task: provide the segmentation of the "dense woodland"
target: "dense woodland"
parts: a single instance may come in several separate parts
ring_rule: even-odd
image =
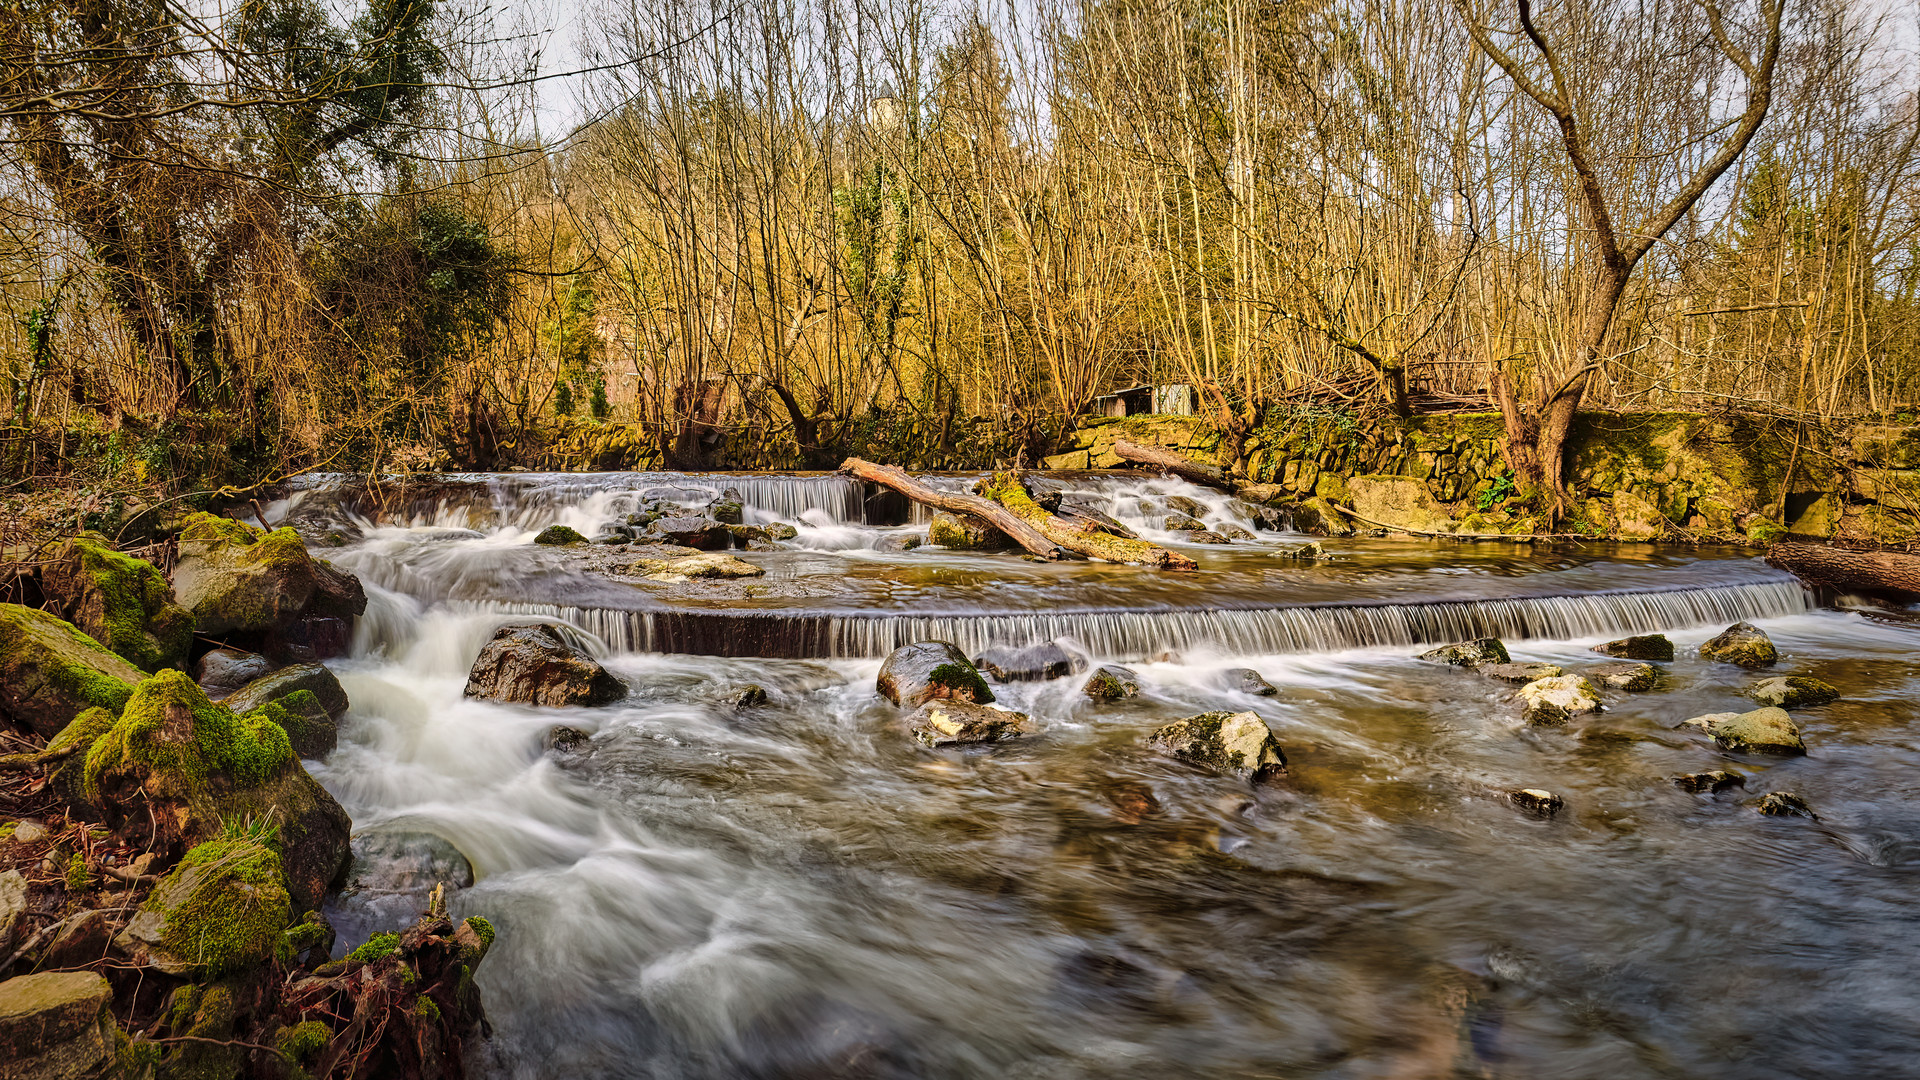
[[[577,70],[536,80],[536,32],[450,0],[373,0],[355,12],[307,0],[247,0],[216,11],[155,0],[31,0],[0,13],[0,343],[9,397],[0,465],[14,492],[59,483],[250,483],[300,470],[587,465],[579,447],[618,447],[617,464],[822,466],[882,446],[915,463],[1048,453],[1097,394],[1138,381],[1188,383],[1230,448],[1275,415],[1379,416],[1433,408],[1503,409],[1510,465],[1551,503],[1560,482],[1559,442],[1576,408],[1758,410],[1810,422],[1911,411],[1920,400],[1920,70],[1900,45],[1913,31],[1839,0],[1648,0],[1504,5],[1477,0],[1057,0],[996,7],[903,0],[590,0]],[[572,130],[539,131],[535,100],[571,98]]]

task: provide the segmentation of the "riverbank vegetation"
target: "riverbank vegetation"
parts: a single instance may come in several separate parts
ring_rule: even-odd
[[[1245,473],[1248,439],[1279,415],[1363,425],[1374,417],[1444,409],[1501,412],[1503,472],[1551,518],[1572,510],[1564,443],[1578,409],[1756,412],[1782,440],[1849,416],[1910,413],[1920,401],[1920,118],[1900,28],[1843,2],[1479,5],[1476,0],[1202,1],[1156,6],[1057,0],[1005,10],[900,0],[813,0],[757,5],[647,0],[592,9],[568,91],[570,127],[540,131],[529,36],[480,7],[376,0],[351,10],[296,0],[259,0],[191,18],[168,4],[52,2],[0,16],[0,190],[1,342],[9,399],[0,459],[14,501],[55,486],[58,512],[115,530],[163,499],[313,468],[832,467],[849,454],[929,468],[1057,454],[1097,395],[1135,383],[1191,387],[1196,414],[1220,436],[1220,463]]]

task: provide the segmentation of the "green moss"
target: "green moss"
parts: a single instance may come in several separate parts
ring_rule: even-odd
[[[995,697],[977,670],[970,665],[955,663],[946,663],[937,666],[929,672],[928,682],[933,685],[945,687],[969,695],[969,700],[980,703],[991,703]]]
[[[207,975],[215,977],[254,966],[274,955],[276,942],[291,919],[292,908],[279,855],[270,845],[254,839],[221,839],[194,846],[154,890],[144,907],[165,919],[159,945],[174,958],[200,966]]]
[[[293,1063],[305,1062],[326,1046],[332,1037],[332,1031],[326,1023],[318,1020],[309,1020],[294,1025],[280,1027],[275,1035],[274,1042],[283,1058]]]
[[[438,1023],[442,1017],[439,1007],[430,997],[423,996],[416,1001],[415,1014],[423,1023]]]
[[[282,964],[291,966],[300,955],[316,948],[329,946],[333,937],[333,930],[319,913],[310,911],[303,917],[302,921],[284,930],[276,946],[276,955]]]
[[[1746,535],[1751,544],[1758,546],[1769,546],[1785,538],[1789,530],[1770,518],[1758,517],[1749,522],[1746,528]]]
[[[464,921],[464,925],[472,930],[480,940],[482,952],[490,949],[495,939],[496,931],[488,919],[478,916],[471,916]]]
[[[0,654],[5,654],[10,666],[31,659],[51,689],[89,705],[120,710],[134,691],[132,684],[86,662],[90,654],[106,654],[110,665],[127,670],[111,651],[76,627],[44,611],[11,604],[0,604]]]
[[[157,566],[115,551],[104,537],[85,533],[69,541],[61,554],[66,567],[88,583],[79,590],[90,595],[77,597],[88,611],[84,619],[104,646],[146,671],[184,663],[195,625],[191,614],[173,602],[172,590]]]
[[[397,933],[375,933],[364,943],[350,952],[346,959],[351,962],[367,964],[373,963],[398,952],[400,939]]]
[[[85,893],[91,886],[92,882],[85,856],[76,852],[69,859],[65,874],[65,886],[68,893],[73,894]]]
[[[211,556],[223,572],[243,578],[262,578],[285,582],[306,581],[309,586],[313,563],[300,536],[291,527],[265,531],[242,522],[206,513],[190,514],[180,536],[182,560],[195,555]],[[282,591],[274,587],[241,587],[221,589],[217,595],[193,600],[195,613],[203,626],[217,630],[229,628],[262,629],[276,622],[281,613],[271,608]]]
[[[586,543],[586,538],[568,526],[556,524],[543,529],[534,539],[534,544],[553,546]]]
[[[86,754],[84,780],[89,797],[97,800],[103,775],[132,765],[145,766],[150,793],[193,797],[202,793],[211,775],[220,774],[242,787],[260,784],[283,771],[295,758],[286,732],[260,709],[240,717],[211,701],[187,675],[169,668],[142,682],[128,701],[121,718],[96,739]]]

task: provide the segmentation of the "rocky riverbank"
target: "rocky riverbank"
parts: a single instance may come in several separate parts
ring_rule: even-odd
[[[0,733],[11,753],[0,759],[0,1065],[8,1077],[456,1077],[484,1018],[473,975],[494,937],[485,918],[450,919],[443,889],[434,889],[411,926],[344,951],[320,907],[352,865],[349,816],[302,764],[332,751],[348,696],[321,660],[341,653],[366,602],[359,580],[312,556],[292,529],[267,530],[198,513],[184,523],[172,572],[118,552],[98,534],[74,537],[45,562],[20,572],[40,606],[0,605]]]

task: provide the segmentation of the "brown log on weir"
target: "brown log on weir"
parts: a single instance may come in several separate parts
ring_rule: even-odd
[[[1117,440],[1113,445],[1114,454],[1126,461],[1149,466],[1196,484],[1234,492],[1237,488],[1221,469],[1195,462],[1175,452],[1158,447],[1148,447],[1125,440]]]
[[[1920,601],[1920,555],[1893,551],[1853,550],[1818,544],[1789,542],[1773,545],[1764,557],[1770,565],[1789,572],[1809,583],[1849,592],[1864,593],[1908,603]]]
[[[998,472],[981,482],[980,490],[997,503],[1031,524],[1049,539],[1076,553],[1114,563],[1155,566],[1163,569],[1184,570],[1198,569],[1195,561],[1186,555],[1134,538],[1119,536],[1107,531],[1100,523],[1086,519],[1075,522],[1057,517],[1038,505],[1015,473]]]
[[[986,521],[1029,552],[1048,559],[1059,559],[1063,553],[1060,547],[1032,525],[1000,504],[977,495],[939,491],[916,481],[900,468],[875,463],[856,458],[848,458],[840,466],[841,473],[891,489],[918,503],[956,514],[968,514]]]

